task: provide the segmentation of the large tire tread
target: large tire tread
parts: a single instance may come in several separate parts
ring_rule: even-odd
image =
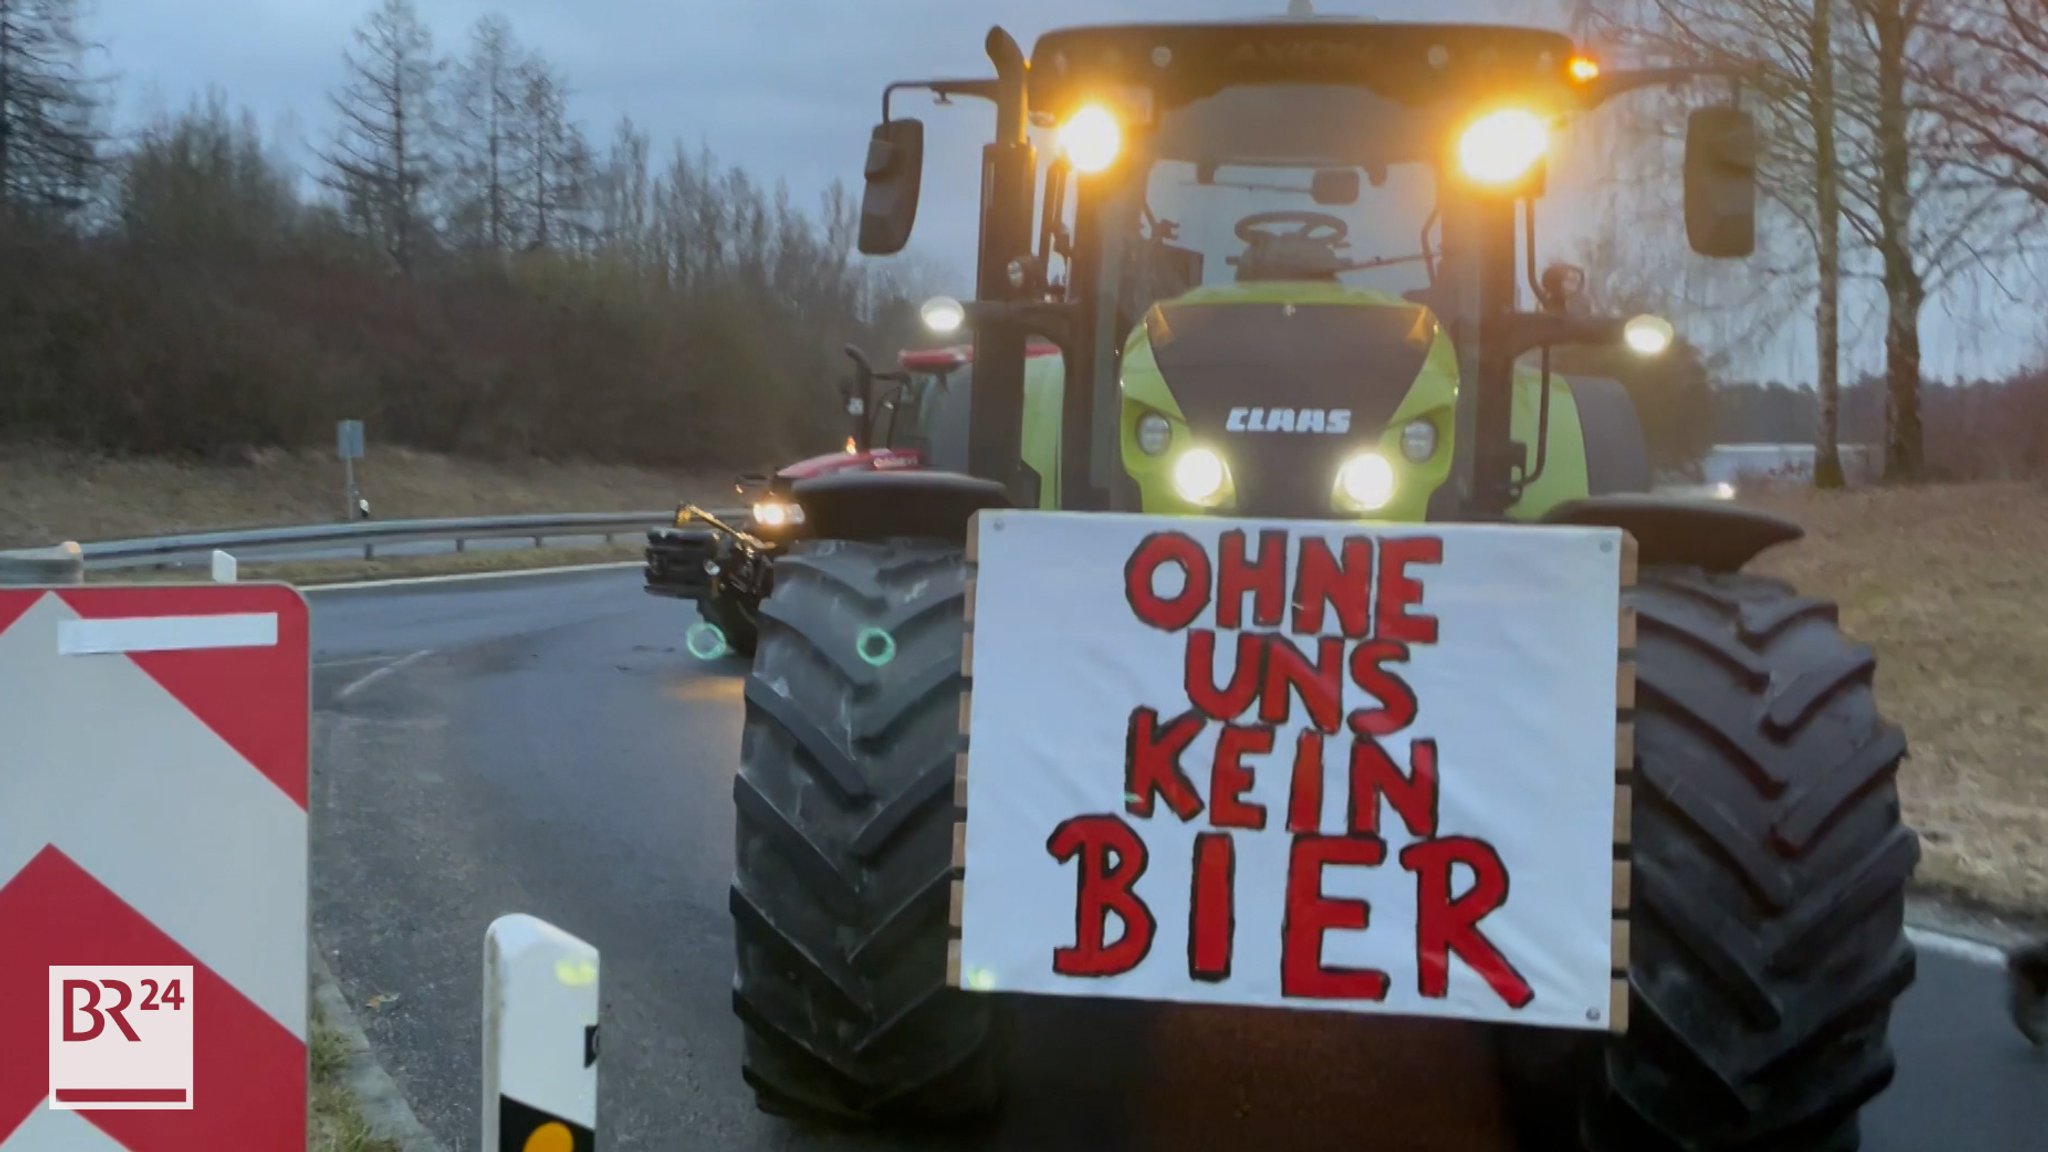
[[[1649,567],[1627,597],[1638,619],[1630,1029],[1577,1071],[1591,1080],[1579,1138],[1597,1152],[1846,1152],[1859,1146],[1858,1110],[1892,1081],[1895,1061],[1887,1036],[1891,1005],[1915,978],[1915,954],[1904,934],[1904,891],[1919,858],[1919,838],[1902,823],[1894,775],[1907,749],[1902,732],[1877,713],[1871,651],[1841,636],[1834,606],[1759,576]]]
[[[742,768],[734,784],[737,871],[730,900],[739,951],[733,1003],[746,1031],[745,1077],[764,1112],[833,1124],[970,1122],[988,1116],[996,1103],[994,1021],[985,999],[951,989],[945,980],[954,810],[950,801],[958,732],[965,565],[961,549],[926,540],[871,544],[820,540],[777,559],[776,588],[760,609],[760,644],[747,683]]]

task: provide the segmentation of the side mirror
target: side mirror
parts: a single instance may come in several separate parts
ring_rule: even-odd
[[[883,256],[899,253],[908,242],[917,213],[921,188],[924,124],[915,118],[884,121],[873,128],[864,173],[865,183],[857,247],[864,255]]]
[[[1342,206],[1355,204],[1359,198],[1361,187],[1359,172],[1355,169],[1329,169],[1316,171],[1311,182],[1311,197],[1316,204],[1328,206]]]
[[[1755,252],[1758,134],[1753,116],[1747,110],[1726,105],[1693,110],[1689,117],[1685,148],[1684,181],[1685,218],[1688,241],[1695,252],[1713,258],[1742,258]]]

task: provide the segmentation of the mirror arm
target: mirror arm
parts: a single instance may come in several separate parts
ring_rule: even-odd
[[[1082,318],[1082,306],[1074,302],[1039,300],[999,301],[962,301],[964,316],[963,327],[969,328],[993,322],[1018,324],[1029,334],[1066,346],[1077,331]]]
[[[1000,80],[990,79],[940,79],[893,82],[885,88],[882,100],[883,122],[891,121],[891,99],[898,90],[928,90],[942,103],[955,96],[960,96],[984,99],[993,103],[998,101]]]
[[[1582,97],[1582,107],[1588,110],[1598,108],[1612,97],[1652,87],[1671,87],[1702,78],[1728,78],[1739,84],[1744,80],[1760,80],[1765,74],[1765,66],[1750,64],[1703,64],[1663,68],[1637,69],[1604,74],[1584,87]]]
[[[1532,350],[1562,345],[1614,345],[1622,342],[1626,319],[1618,317],[1587,317],[1548,313],[1517,312],[1509,315],[1507,328],[1508,356],[1517,358]]]

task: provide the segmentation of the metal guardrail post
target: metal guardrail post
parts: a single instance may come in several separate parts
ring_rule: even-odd
[[[0,555],[0,584],[43,585],[83,584],[85,580],[85,562],[81,546],[75,542],[67,542],[52,548]]]

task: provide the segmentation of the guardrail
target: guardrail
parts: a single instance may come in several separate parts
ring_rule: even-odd
[[[61,545],[58,549],[35,549],[0,552],[0,568],[28,568],[71,558],[57,553],[76,547],[87,570],[182,566],[208,563],[216,550],[247,560],[309,559],[357,553],[373,559],[379,548],[446,542],[459,552],[476,541],[530,541],[535,548],[552,541],[589,539],[612,543],[620,536],[639,535],[649,528],[673,523],[674,509],[654,511],[552,514],[355,522],[229,530]]]
[[[344,522],[217,531],[61,545],[51,548],[0,551],[0,581],[63,582],[63,573],[79,569],[95,571],[208,564],[217,550],[244,560],[336,559],[344,554],[373,560],[379,548],[438,543],[451,544],[457,553],[476,541],[529,541],[536,549],[551,541],[596,540],[608,545],[621,536],[638,536],[650,528],[673,523],[673,509],[651,511],[517,515],[458,518]],[[1724,500],[1733,494],[1728,485],[1658,485],[1659,493]],[[722,519],[737,519],[742,510],[713,510]]]

